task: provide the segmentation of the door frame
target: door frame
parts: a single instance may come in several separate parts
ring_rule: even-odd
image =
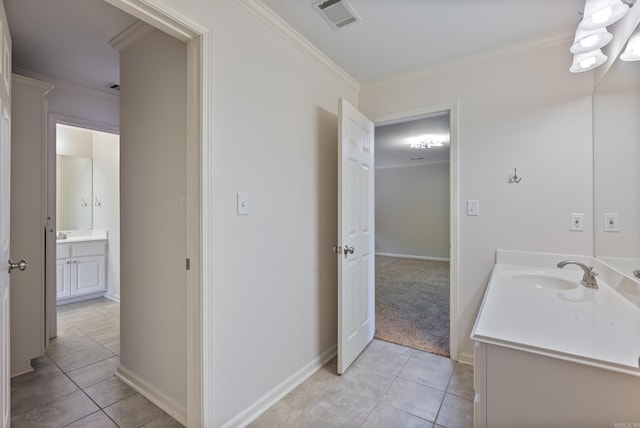
[[[424,118],[439,112],[449,111],[450,121],[450,152],[449,156],[450,168],[450,267],[450,324],[449,341],[450,358],[455,361],[459,360],[458,320],[459,320],[458,312],[459,242],[458,234],[459,226],[459,210],[458,173],[459,169],[458,160],[458,101],[451,101],[393,113],[378,116],[373,119],[375,126],[394,124],[412,121]]]
[[[213,252],[212,227],[212,181],[212,134],[211,116],[213,109],[212,53],[213,39],[210,31],[163,2],[151,0],[103,0],[112,5],[187,44],[187,252],[191,266],[187,273],[187,427],[214,426],[213,337],[213,293],[211,264],[203,261],[211,261]]]

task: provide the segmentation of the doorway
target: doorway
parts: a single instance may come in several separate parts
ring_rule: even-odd
[[[452,240],[453,174],[452,161],[453,126],[451,108],[439,111],[432,110],[424,114],[388,120],[376,125],[376,179],[375,190],[376,212],[376,338],[431,353],[456,358],[452,349],[452,285],[451,279],[453,250]]]

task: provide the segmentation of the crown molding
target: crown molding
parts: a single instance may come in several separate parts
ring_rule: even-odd
[[[155,30],[154,27],[142,21],[138,21],[132,25],[110,40],[109,43],[112,47],[120,51],[130,45],[146,36]]]
[[[247,8],[291,44],[305,54],[314,60],[326,70],[336,77],[344,82],[349,87],[357,93],[361,90],[361,84],[341,68],[287,23],[260,0],[236,0],[241,4]]]
[[[41,92],[43,97],[54,88],[54,85],[48,82],[21,74],[17,74],[14,71],[11,76],[11,81],[18,82],[25,86],[33,88]]]
[[[368,83],[362,85],[360,94],[373,93],[388,88],[415,81],[422,80],[436,74],[441,74],[455,70],[467,68],[506,59],[533,52],[546,48],[558,45],[565,44],[569,45],[573,40],[574,34],[565,33],[545,38],[536,40],[513,44],[499,48],[486,51],[479,54],[425,68],[418,71],[400,74],[391,77]]]
[[[99,98],[104,100],[118,104],[119,102],[119,94],[109,92],[86,86],[77,83],[60,80],[24,69],[17,67],[13,67],[13,73],[15,74],[49,83],[55,91],[56,88],[60,89],[64,87],[69,88],[75,91],[83,93],[88,96],[95,98]]]

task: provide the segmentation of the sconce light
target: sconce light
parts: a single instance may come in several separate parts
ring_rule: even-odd
[[[584,16],[579,26],[585,30],[593,30],[599,28],[603,28],[612,24],[622,18],[627,13],[629,6],[620,0],[586,0],[584,14]]]
[[[602,53],[603,52],[599,49],[588,52],[574,55],[573,63],[570,69],[570,72],[575,73],[583,72],[591,70],[601,65],[606,61],[608,57]]]
[[[609,43],[613,39],[613,35],[608,32],[606,28],[599,28],[595,30],[585,30],[578,26],[575,37],[574,42],[570,48],[570,52],[574,54],[586,53],[593,50],[600,49]]]
[[[632,35],[628,41],[624,51],[620,56],[620,59],[624,61],[636,61],[640,60],[640,30],[636,30],[636,32]]]

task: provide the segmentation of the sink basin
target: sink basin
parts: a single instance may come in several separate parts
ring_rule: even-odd
[[[554,276],[534,273],[517,273],[510,276],[508,280],[510,286],[529,287],[535,289],[562,290],[569,290],[576,289],[579,285],[578,281],[571,281]]]

